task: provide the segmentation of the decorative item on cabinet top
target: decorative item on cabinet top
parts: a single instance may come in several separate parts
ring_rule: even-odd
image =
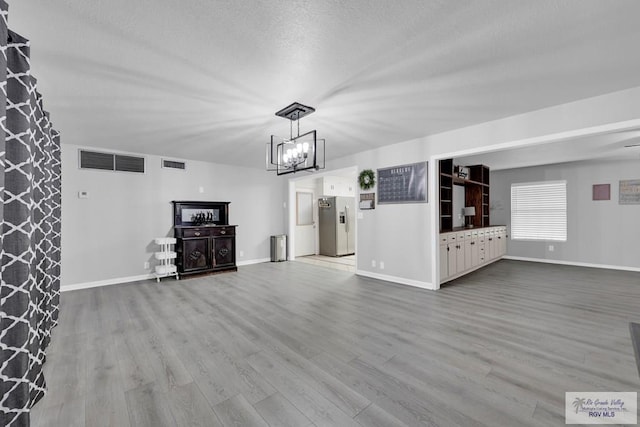
[[[230,202],[210,201],[173,201],[174,209],[174,226],[190,226],[213,225],[228,225],[229,215],[229,206]]]

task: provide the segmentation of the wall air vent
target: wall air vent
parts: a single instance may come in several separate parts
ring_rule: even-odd
[[[80,169],[91,169],[110,170],[114,170],[114,156],[113,154],[80,150]]]
[[[162,162],[162,167],[165,168],[170,168],[184,170],[186,169],[186,165],[185,162],[176,161],[163,159]]]
[[[110,153],[98,152],[83,150],[79,150],[79,161],[81,169],[93,169],[115,171],[122,171],[129,172],[144,173],[145,169],[145,161],[144,157],[128,156]]]
[[[144,173],[145,169],[145,163],[143,157],[139,157],[119,155],[115,155],[115,170],[118,171],[133,172],[140,173]]]

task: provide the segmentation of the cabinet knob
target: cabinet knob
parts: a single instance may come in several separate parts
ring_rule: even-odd
[[[473,241],[469,244],[474,245],[475,245],[475,241],[474,243]]]
[[[220,233],[220,234],[224,234],[222,235],[226,234],[226,231],[225,230],[221,230]]]
[[[199,236],[202,234],[199,232],[195,232],[194,234],[195,236]]]

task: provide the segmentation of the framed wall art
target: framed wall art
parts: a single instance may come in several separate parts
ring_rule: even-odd
[[[375,193],[361,193],[360,196],[359,208],[362,210],[370,210],[375,209]]]
[[[597,201],[610,200],[610,184],[594,184],[592,188],[592,200]]]
[[[640,204],[640,179],[636,179],[634,180],[623,180],[619,181],[619,204],[624,205]]]

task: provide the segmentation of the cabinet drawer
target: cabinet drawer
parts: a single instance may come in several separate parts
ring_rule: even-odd
[[[206,228],[190,228],[188,229],[182,229],[182,237],[186,238],[197,237],[203,237],[210,236],[210,229]]]
[[[446,235],[440,235],[440,243],[447,243],[448,240],[448,236]]]
[[[450,242],[456,242],[457,238],[456,237],[456,233],[452,233],[447,236],[447,241]]]
[[[463,241],[465,237],[465,232],[458,232],[457,235],[457,240],[459,241]]]
[[[212,229],[212,235],[215,236],[231,236],[235,235],[235,228],[233,227],[217,227]]]

